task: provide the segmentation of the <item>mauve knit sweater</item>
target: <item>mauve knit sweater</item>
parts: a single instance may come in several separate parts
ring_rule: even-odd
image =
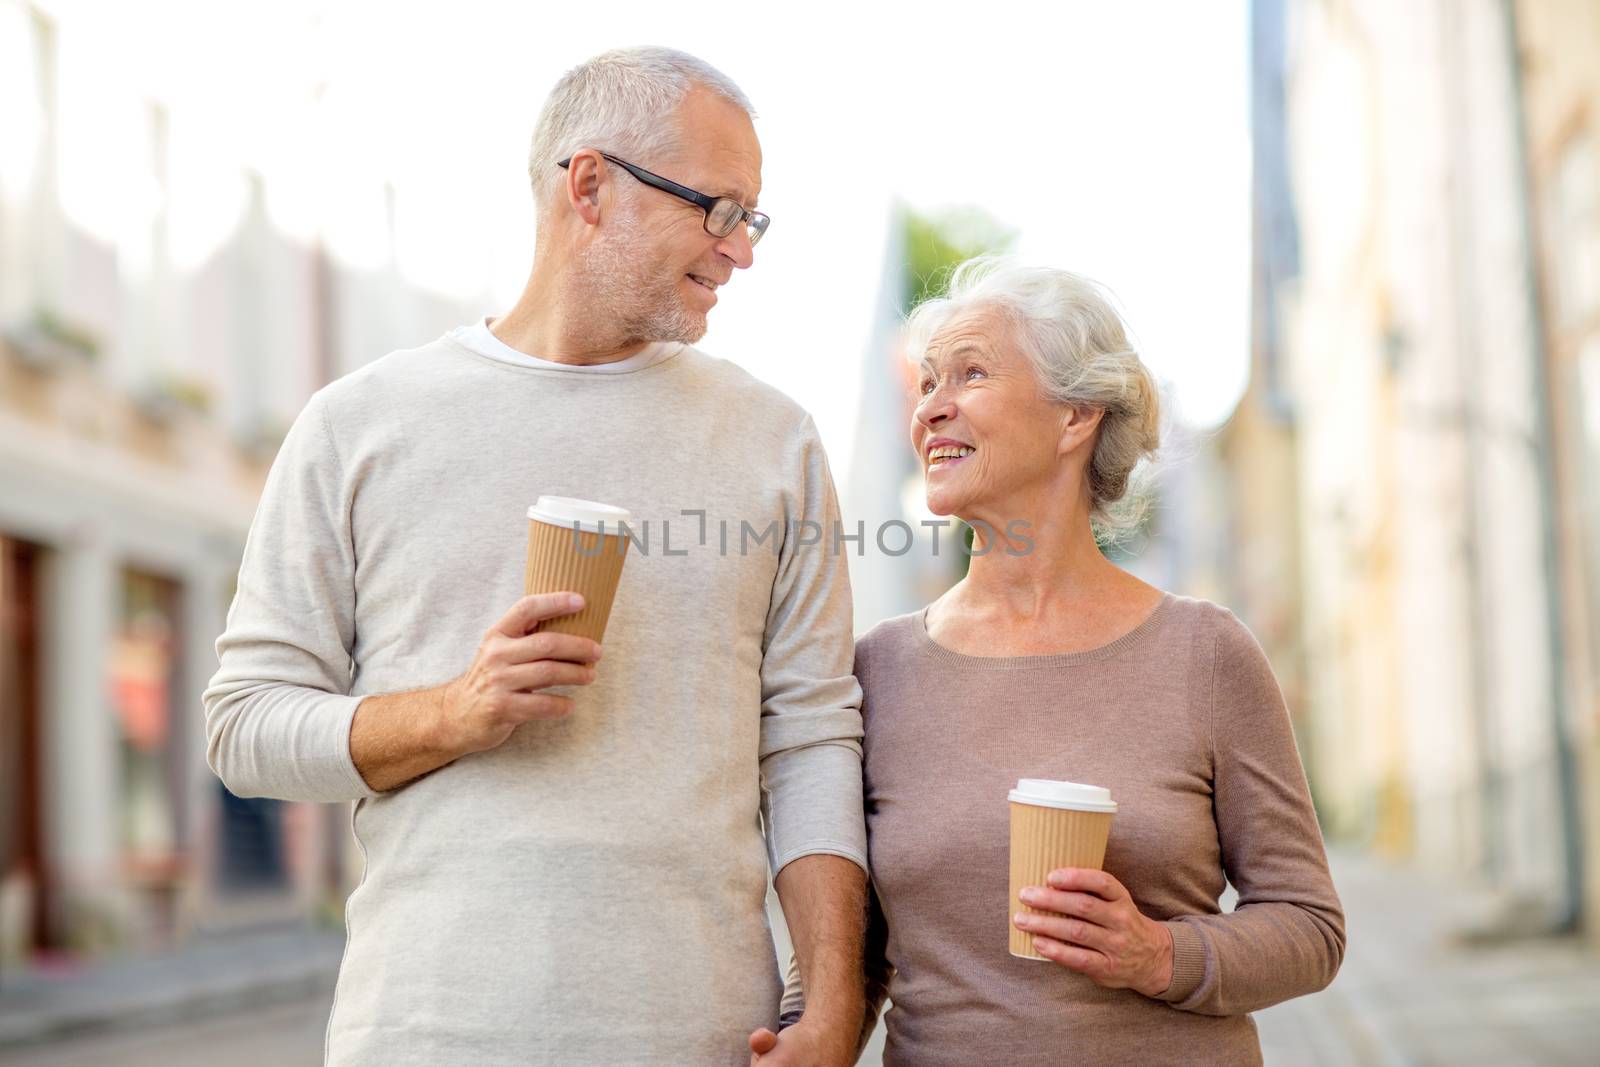
[[[1141,626],[1104,647],[1074,654],[984,658],[952,652],[930,639],[922,612],[884,621],[858,641],[855,668],[863,689],[865,798],[876,909],[868,947],[869,997],[888,995],[886,1066],[991,1064],[1249,1064],[1262,1062],[1252,1011],[1326,987],[1340,966],[1345,942],[1344,923],[1283,698],[1260,646],[1234,615],[1208,602],[1168,595]],[[1173,984],[1158,998],[1103,987],[1055,963],[1014,958],[1007,951],[1007,917],[1021,906],[1008,898],[1008,790],[1022,777],[1070,780],[1109,787],[1118,805],[1104,862],[1144,914],[1167,925],[1174,942]],[[1240,895],[1235,910],[1223,914],[1218,900],[1230,880]],[[786,1010],[799,1006],[794,968]]]

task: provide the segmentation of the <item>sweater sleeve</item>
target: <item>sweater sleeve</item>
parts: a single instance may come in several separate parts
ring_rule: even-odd
[[[234,794],[304,801],[341,801],[377,795],[363,781],[349,753],[350,728],[360,698],[349,696],[355,623],[355,557],[350,522],[351,491],[344,480],[323,393],[315,395],[294,423],[272,466],[246,542],[235,598],[217,646],[220,666],[204,695],[209,765]]]
[[[1236,909],[1230,914],[1183,916],[1167,923],[1174,945],[1173,982],[1161,998],[1181,1010],[1217,1016],[1243,1014],[1326,988],[1339,969],[1345,946],[1344,915],[1328,869],[1323,843],[1285,704],[1267,659],[1249,631],[1230,614],[1224,614],[1216,637],[1211,686],[1214,810],[1225,873],[1239,893]]]
[[[788,863],[805,855],[823,853],[843,856],[866,869],[866,840],[862,799],[860,689],[853,674],[852,608],[846,562],[835,535],[840,518],[835,491],[819,435],[808,415],[798,429],[795,454],[799,465],[782,539],[766,625],[761,674],[760,758],[762,811],[773,875]]]

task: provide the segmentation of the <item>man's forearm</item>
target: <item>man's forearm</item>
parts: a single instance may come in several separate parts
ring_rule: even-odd
[[[445,686],[367,697],[359,705],[351,725],[350,754],[357,770],[372,789],[382,791],[393,789],[453,761],[463,753],[448,748],[441,740],[442,706]]]
[[[811,854],[786,864],[774,882],[794,945],[805,989],[805,1017],[842,1028],[853,1040],[860,1027],[864,1006],[862,955],[866,913],[866,875],[857,864],[840,856]]]
[[[358,707],[351,726],[349,752],[358,771],[371,789],[381,791],[395,788],[470,753],[501,745],[523,722],[566,716],[573,708],[572,696],[550,691],[556,687],[589,685],[594,679],[601,646],[587,637],[534,630],[539,623],[583,609],[583,597],[570,593],[549,593],[524,596],[487,632],[467,672],[452,681],[435,687],[366,698]]]

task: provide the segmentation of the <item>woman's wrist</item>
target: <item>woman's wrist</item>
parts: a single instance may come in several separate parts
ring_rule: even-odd
[[[1147,980],[1136,990],[1149,998],[1159,998],[1171,987],[1173,974],[1174,956],[1174,942],[1170,931],[1165,923],[1147,920],[1154,929],[1151,933],[1156,945],[1156,953]]]

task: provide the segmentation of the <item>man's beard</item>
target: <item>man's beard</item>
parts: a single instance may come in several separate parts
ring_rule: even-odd
[[[584,327],[590,346],[601,349],[639,341],[697,342],[707,332],[706,315],[686,306],[680,285],[683,275],[672,276],[651,265],[651,251],[639,233],[634,205],[624,202],[608,236],[582,250],[568,279],[580,306],[594,308],[594,315]]]

